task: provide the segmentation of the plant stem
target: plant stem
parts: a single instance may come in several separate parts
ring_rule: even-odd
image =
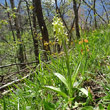
[[[65,57],[66,59],[66,66],[68,71],[67,75],[68,77],[69,89],[69,94],[71,98],[72,96],[72,84],[71,75],[69,61],[69,57],[66,46],[66,40],[63,39],[62,44],[63,42],[64,51],[66,55]]]

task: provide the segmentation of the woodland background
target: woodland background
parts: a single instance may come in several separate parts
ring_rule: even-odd
[[[0,0],[0,85],[1,103],[0,108],[6,110],[15,110],[14,107],[19,110],[29,108],[29,110],[42,109],[50,110],[59,109],[80,109],[80,104],[82,108],[83,107],[90,106],[89,110],[91,108],[98,107],[103,109],[110,108],[110,100],[103,106],[102,102],[102,97],[107,97],[110,89],[108,79],[110,67],[109,61],[110,49],[110,40],[109,35],[110,31],[110,0]],[[23,93],[27,93],[28,89],[24,90],[21,86],[25,87],[26,85],[29,86],[31,92],[30,93],[31,101],[29,102],[29,97],[27,98],[25,94],[23,98]],[[8,97],[15,97],[21,100],[20,103],[17,99],[8,101]],[[78,90],[74,89],[73,91],[73,85],[78,83]],[[78,95],[81,91],[88,96],[87,97]],[[100,88],[96,94],[92,89],[95,89]],[[21,95],[17,95],[17,91],[21,90]],[[99,85],[99,80],[103,80],[102,85]],[[64,84],[68,85],[69,88],[63,88]],[[57,77],[63,82],[61,84],[59,80],[57,82]],[[51,92],[47,90],[47,88],[52,90],[56,92]],[[31,89],[31,86],[35,87],[36,90]],[[35,93],[35,90],[42,92],[40,93]],[[22,105],[22,103],[25,99],[25,105]],[[53,87],[60,87],[61,91],[57,88]],[[33,98],[37,99],[36,100],[36,105]],[[108,84],[107,88],[103,85]],[[68,98],[61,98],[65,97],[67,94]],[[9,95],[11,90],[11,95],[7,96],[8,93]],[[48,95],[52,93],[52,97]],[[101,103],[97,105],[97,101]],[[96,83],[93,81],[97,79]],[[49,86],[43,87],[46,85],[51,85]],[[53,75],[58,72],[59,74]],[[57,76],[55,80],[54,79],[55,76]],[[75,108],[76,104],[78,106]],[[67,83],[64,82],[67,80]],[[105,90],[107,93],[106,95]],[[59,95],[55,94],[58,93]],[[40,104],[39,106],[38,101]],[[104,74],[107,73],[107,75]],[[101,94],[98,93],[101,92]]]

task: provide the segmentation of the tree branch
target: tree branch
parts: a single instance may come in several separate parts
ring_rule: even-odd
[[[91,9],[94,10],[94,8],[89,5],[85,0],[82,1]],[[106,23],[107,23],[97,12],[96,10],[96,12],[97,16],[101,19]]]

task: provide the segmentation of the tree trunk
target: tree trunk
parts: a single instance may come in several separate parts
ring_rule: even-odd
[[[24,63],[25,61],[25,59],[23,51],[23,46],[21,38],[19,25],[18,18],[19,20],[18,15],[16,15],[16,17],[14,19],[15,24],[16,34],[18,41],[19,42],[20,42],[19,46],[18,55],[18,60],[20,63]],[[15,8],[14,0],[10,0],[11,7],[14,13],[15,12],[16,14],[16,12],[14,8]],[[25,67],[25,65],[21,65],[20,67],[21,69]]]
[[[41,5],[41,0],[34,0],[35,5],[34,9],[35,8],[36,13],[38,21],[38,22],[42,35],[43,48],[45,52],[44,51],[45,59],[48,60],[48,57],[47,56],[50,51],[49,42],[49,37],[48,32],[44,19]],[[45,44],[46,44],[46,45],[45,46]]]
[[[33,8],[33,36],[34,48],[35,58],[37,62],[39,62],[38,59],[39,54],[38,49],[38,43],[37,37],[37,33],[36,29],[37,31],[36,24],[37,26],[36,21],[36,12],[35,8]],[[36,7],[35,6],[35,0],[31,1],[33,2],[33,7]]]
[[[10,14],[11,13],[7,12],[8,20],[12,34],[13,35],[13,39],[15,42],[15,36],[12,26],[11,17],[10,19]],[[7,8],[8,6],[7,0],[5,0],[5,4]]]
[[[95,27],[96,28],[97,28],[97,24],[96,17],[96,7],[95,9],[96,4],[96,0],[93,1],[93,7],[94,17],[94,21],[95,25],[94,23]]]
[[[76,0],[73,0],[73,6],[75,17],[75,23],[76,35],[78,39],[80,38],[79,25],[78,10],[78,9],[77,5]]]

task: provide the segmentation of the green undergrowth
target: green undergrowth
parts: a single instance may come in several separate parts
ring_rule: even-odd
[[[30,73],[32,73],[32,75],[21,83],[17,84],[14,85],[13,91],[10,90],[11,92],[0,99],[0,110],[67,110],[71,109],[72,110],[76,108],[78,110],[106,110],[106,109],[110,110],[110,26],[108,26],[108,27],[95,30],[88,33],[89,32],[81,32],[81,38],[78,40],[72,41],[71,45],[69,50],[65,45],[65,41],[63,42],[61,38],[64,48],[62,52],[61,53],[57,53],[54,55],[49,56],[50,61],[44,63],[41,59],[40,53],[39,56],[40,64],[34,69],[30,68]],[[95,88],[96,89],[99,88],[96,92]],[[8,88],[11,89],[11,87]],[[98,98],[95,97],[97,96]]]

